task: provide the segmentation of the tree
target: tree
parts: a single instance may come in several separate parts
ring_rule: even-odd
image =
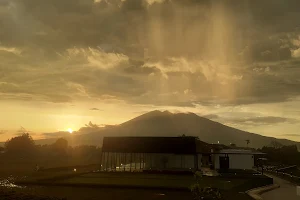
[[[30,133],[24,133],[20,136],[14,137],[9,140],[5,143],[5,148],[7,152],[7,153],[21,155],[28,155],[34,153],[35,149],[35,144],[32,138],[29,134]]]
[[[55,143],[52,144],[52,146],[56,154],[57,153],[62,155],[66,155],[67,154],[68,146],[68,142],[67,140],[63,138],[58,138],[60,139],[57,139]]]
[[[236,144],[232,143],[230,143],[230,147],[236,147]]]
[[[272,147],[276,149],[282,148],[283,146],[281,143],[275,140],[271,142],[270,145]]]
[[[250,145],[250,140],[248,138],[247,140],[245,140],[248,148],[249,143]]]

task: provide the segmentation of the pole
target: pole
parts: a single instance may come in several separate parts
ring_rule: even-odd
[[[105,162],[106,166],[106,172],[108,170],[108,166],[109,158],[109,152],[107,152],[106,155],[106,164]]]
[[[117,153],[115,153],[115,162],[114,165],[116,171],[117,168]]]
[[[142,168],[142,164],[141,153],[139,153],[140,161],[140,171]]]
[[[135,172],[136,170],[136,152],[134,155],[135,167]]]
[[[112,172],[113,159],[113,152],[110,157],[110,169]]]
[[[131,173],[132,160],[132,152],[130,155],[130,171]]]
[[[124,167],[124,173],[125,171],[126,159],[127,152],[126,154],[125,152],[124,161],[124,165],[123,163]]]
[[[103,152],[101,150],[100,159],[100,171],[102,171],[102,156]]]
[[[180,155],[181,163],[181,170],[183,167],[183,162],[182,155]]]
[[[102,168],[103,172],[105,168],[105,152],[103,152],[103,157]]]
[[[145,169],[145,165],[146,155],[144,152],[143,157],[143,169]]]
[[[150,154],[150,159],[151,163],[150,167],[151,165],[151,170],[153,166],[152,162],[152,158],[153,154]]]

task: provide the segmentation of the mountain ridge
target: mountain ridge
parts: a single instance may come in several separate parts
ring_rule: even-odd
[[[108,126],[105,128],[95,128],[89,127],[90,132],[83,134],[74,135],[67,137],[70,145],[92,145],[101,146],[103,137],[108,136],[179,136],[184,134],[188,136],[197,136],[201,140],[208,143],[218,143],[228,145],[232,142],[238,146],[245,146],[247,145],[245,140],[250,140],[249,147],[258,148],[269,145],[273,140],[281,143],[284,145],[295,145],[300,146],[300,142],[290,141],[292,140],[274,138],[240,130],[206,118],[190,112],[186,113],[172,113],[169,111],[164,111],[154,110],[141,115],[115,126]],[[46,144],[48,139],[44,139],[42,140],[36,140],[36,144]],[[53,142],[53,138],[49,138],[49,141]]]

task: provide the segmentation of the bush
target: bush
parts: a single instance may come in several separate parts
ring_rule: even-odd
[[[195,178],[197,182],[201,179],[203,174],[202,173],[201,171],[196,171],[194,174],[194,178]]]
[[[215,199],[221,200],[223,199],[221,194],[220,190],[216,188],[207,187],[201,188],[199,184],[195,184],[190,187],[194,200],[217,200]]]

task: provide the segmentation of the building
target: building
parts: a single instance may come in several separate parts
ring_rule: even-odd
[[[101,170],[131,171],[150,170],[170,170],[183,171],[198,170],[201,166],[202,152],[209,152],[209,145],[201,141],[194,137],[105,137],[103,140],[101,164]]]
[[[253,169],[255,163],[256,155],[260,156],[265,154],[259,152],[255,152],[251,150],[239,149],[222,149],[212,154],[214,163],[214,168],[223,170],[230,169]]]
[[[235,169],[252,169],[254,166],[255,157],[253,156],[263,154],[258,152],[252,152],[251,150],[237,149],[229,149],[229,147],[222,145],[208,144],[199,140],[198,138],[186,136],[184,137],[104,137],[103,142],[101,158],[101,171],[135,171],[156,170],[179,171],[194,171],[198,170],[202,167],[210,167],[218,170]]]

